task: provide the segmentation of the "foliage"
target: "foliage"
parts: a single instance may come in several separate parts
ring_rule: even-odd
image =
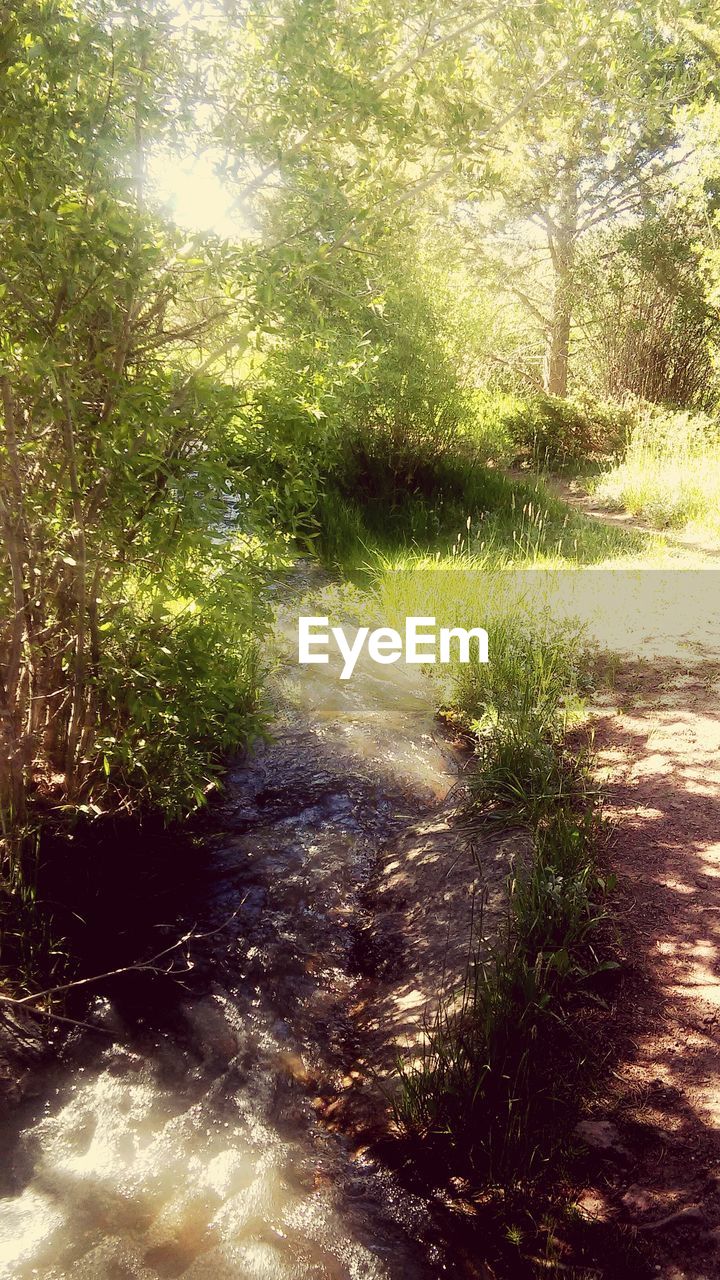
[[[482,907],[475,929],[475,948],[462,990],[441,1001],[418,1057],[400,1062],[396,1115],[402,1127],[427,1139],[454,1176],[460,1170],[474,1187],[500,1181],[504,1186],[542,1174],[565,1139],[583,1084],[582,1057],[578,1055],[576,1016],[602,969],[594,946],[604,885],[594,866],[597,821],[586,753],[566,745],[567,730],[580,716],[586,649],[581,630],[570,621],[564,628],[525,587],[522,574],[495,574],[469,570],[415,573],[382,585],[383,615],[392,621],[399,608],[429,609],[441,624],[469,626],[481,616],[492,638],[490,663],[459,664],[452,670],[446,716],[475,733],[477,748],[463,821],[472,839],[485,834],[489,824],[527,831],[528,844],[517,853],[510,883],[510,909],[507,936],[489,957],[482,949]],[[452,579],[462,580],[452,608]]]
[[[261,691],[264,672],[259,643],[269,621],[269,609],[258,597],[264,578],[262,562],[270,569],[272,562],[262,548],[228,532],[220,545],[194,548],[183,558],[176,554],[169,561],[160,587],[137,575],[125,581],[122,598],[115,597],[116,610],[100,673],[100,724],[93,745],[97,758],[90,762],[90,780],[83,793],[84,805],[92,809],[96,796],[103,807],[157,809],[174,818],[203,803],[206,792],[219,773],[226,753],[262,734],[264,719]]]
[[[470,165],[460,146],[469,143],[483,160],[493,145],[492,85],[480,86],[470,72],[480,33],[491,29],[496,10],[483,4],[469,17],[462,4],[441,10],[409,0],[390,6],[383,0],[351,0],[343,5],[274,0],[262,5],[231,6],[225,31],[227,56],[219,61],[219,108],[214,132],[236,159],[234,169],[244,201],[263,193],[266,219],[276,228],[275,207],[279,206],[283,223],[292,228],[292,242],[283,246],[283,263],[290,272],[311,262],[313,274],[332,279],[332,266],[359,245],[362,253],[403,208],[455,170],[469,172]]]
[[[486,393],[478,397],[473,436],[479,440],[483,449],[493,460],[516,465],[529,465],[537,469],[560,470],[567,467],[577,467],[617,452],[622,448],[632,417],[631,411],[616,404],[598,402],[586,397],[563,399],[540,394],[516,395]]]
[[[222,518],[228,474],[224,441],[231,394],[192,371],[196,344],[227,316],[225,254],[218,246],[188,243],[147,209],[144,190],[146,137],[175,129],[180,71],[164,20],[147,15],[142,26],[101,0],[89,6],[28,0],[3,16],[0,154],[7,174],[0,217],[14,232],[7,238],[2,266],[0,537],[2,543],[0,653],[3,704],[0,804],[22,822],[29,795],[64,804],[68,811],[99,802],[108,770],[113,788],[127,782],[126,804],[161,797],[171,809],[196,800],[207,779],[208,729],[226,713],[240,740],[244,721],[230,709],[250,697],[254,622],[244,601],[222,657],[216,602],[201,582],[214,582],[215,523]],[[163,581],[181,598],[195,589],[203,623],[163,625]],[[185,300],[201,289],[212,303],[194,310]],[[253,579],[240,591],[235,564],[230,579],[242,599],[252,592]],[[207,725],[193,706],[206,695],[210,703]],[[157,705],[165,694],[174,700],[164,712]],[[161,731],[165,745],[146,744]]]
[[[548,778],[531,774],[524,782],[525,795],[519,810],[532,825],[532,843],[527,855],[519,855],[511,883],[510,916],[507,939],[490,959],[478,949],[458,998],[440,1006],[419,1060],[400,1065],[400,1092],[395,1106],[399,1123],[430,1138],[451,1170],[462,1169],[475,1186],[499,1181],[506,1186],[547,1174],[548,1166],[567,1140],[586,1081],[576,1016],[604,967],[597,959],[595,934],[603,916],[600,900],[605,886],[594,868],[596,817],[584,791],[582,772],[576,769],[567,781],[558,765],[559,788],[546,789]],[[494,775],[502,795],[502,780],[515,775],[515,763]]]
[[[640,414],[622,459],[598,478],[593,485],[594,494],[603,504],[642,517],[659,528],[693,526],[716,533],[720,532],[720,426],[715,419],[699,413],[674,412],[648,406]]]
[[[698,247],[700,231],[677,208],[661,215],[649,213],[639,225],[598,235],[584,253],[578,266],[575,306],[576,318],[583,335],[584,378],[602,394],[618,400],[631,397],[682,408],[711,406],[717,395],[712,363],[712,342],[717,326],[714,310],[707,303]]]
[[[682,12],[670,23],[661,5],[630,6],[621,10],[607,0],[577,0],[540,6],[531,13],[511,7],[489,54],[501,111],[506,112],[495,184],[500,197],[490,204],[485,193],[464,212],[470,241],[487,247],[497,263],[498,291],[524,305],[527,326],[539,329],[544,347],[542,383],[545,392],[565,396],[572,379],[574,293],[581,243],[596,227],[641,211],[650,193],[665,189],[668,156],[679,141],[678,105],[706,94],[711,78],[698,43],[689,35]],[[703,4],[693,14],[696,21],[711,7]],[[527,84],[535,81],[532,94],[526,95]]]
[[[542,603],[522,596],[524,586],[522,575],[507,574],[491,580],[490,602],[483,602],[483,616],[488,615],[493,634],[493,662],[486,664],[464,663],[453,670],[453,705],[466,719],[482,741],[486,734],[500,742],[507,732],[517,743],[526,742],[532,754],[539,743],[557,743],[575,713],[575,702],[580,688],[583,645],[581,628],[571,623],[565,625],[558,619],[548,620]],[[545,751],[537,751],[537,757],[540,762],[545,758]]]
[[[309,541],[318,537],[327,555],[333,542],[330,519],[361,508],[364,518],[391,521],[413,496],[432,500],[438,521],[444,500],[457,496],[458,476],[472,464],[473,451],[469,441],[471,406],[464,363],[471,351],[466,333],[447,325],[448,290],[438,278],[437,263],[423,259],[422,245],[408,234],[396,244],[379,243],[370,260],[335,271],[332,289],[311,280],[288,307],[283,331],[268,344],[251,406],[237,421],[236,464],[243,476],[259,519]]]

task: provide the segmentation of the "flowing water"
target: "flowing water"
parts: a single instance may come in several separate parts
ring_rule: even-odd
[[[139,975],[129,1004],[126,988],[111,983],[87,1016],[99,1030],[74,1038],[22,1115],[19,1135],[5,1127],[5,1197],[0,1203],[0,1277],[4,1280],[157,1280],[266,1280],[420,1278],[452,1273],[428,1239],[428,1207],[402,1189],[357,1138],[327,1125],[334,1101],[349,1091],[369,1058],[351,1015],[359,981],[358,926],[365,909],[363,896],[382,849],[422,814],[430,814],[456,781],[457,761],[438,738],[425,678],[415,669],[359,665],[352,681],[339,685],[337,665],[299,669],[289,653],[296,610],[286,607],[277,629],[287,633],[287,656],[276,681],[277,712],[273,741],[229,773],[225,793],[206,821],[201,865],[192,882],[194,901],[184,903],[184,920],[195,925],[191,939],[156,964],[191,971]],[[172,944],[177,927],[158,931],[157,951]]]

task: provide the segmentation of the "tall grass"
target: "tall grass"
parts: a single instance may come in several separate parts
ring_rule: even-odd
[[[506,933],[489,956],[474,941],[463,989],[440,1003],[419,1057],[400,1063],[396,1118],[401,1127],[432,1142],[452,1173],[462,1172],[473,1184],[510,1184],[544,1170],[564,1140],[573,1102],[580,1098],[584,1050],[577,1036],[575,1012],[600,966],[592,940],[602,916],[602,883],[594,864],[597,816],[587,753],[567,746],[567,729],[582,716],[585,644],[581,628],[570,621],[561,625],[525,585],[523,573],[425,572],[388,573],[375,585],[390,624],[404,613],[428,613],[453,625],[486,624],[490,637],[491,662],[456,665],[444,691],[446,711],[474,733],[477,745],[463,821],[472,843],[490,827],[523,829],[527,838],[509,878],[509,908]]]
[[[685,412],[670,413],[648,410],[632,431],[624,459],[601,476],[594,486],[595,496],[604,504],[644,518],[657,527],[696,527],[720,536],[720,424],[704,415]]]
[[[598,958],[594,935],[604,916],[602,905],[604,884],[594,865],[597,817],[585,767],[560,756],[539,771],[524,768],[527,745],[520,737],[518,754],[510,737],[494,737],[479,766],[484,785],[474,790],[467,820],[473,831],[484,820],[487,803],[502,802],[505,820],[525,823],[531,836],[527,853],[519,858],[509,880],[510,904],[506,935],[488,956],[478,948],[472,956],[462,992],[440,1004],[419,1057],[400,1062],[396,1118],[401,1128],[430,1140],[449,1171],[462,1173],[476,1186],[525,1182],[547,1171],[567,1139],[582,1094],[588,1049],[579,1033],[577,1012],[587,1001],[597,975],[609,966]]]
[[[419,555],[376,557],[372,567],[368,609],[381,625],[403,631],[406,617],[434,617],[437,627],[484,627],[489,633],[489,663],[453,661],[449,666],[427,668],[436,681],[435,698],[441,707],[444,703],[480,740],[487,731],[512,724],[519,735],[534,734],[555,741],[577,720],[585,679],[585,655],[588,645],[583,624],[569,611],[565,619],[559,615],[555,590],[557,575],[490,567],[474,557],[436,559]]]
[[[515,480],[481,467],[466,485],[435,498],[411,493],[391,506],[360,507],[329,488],[323,496],[317,513],[321,527],[318,549],[325,562],[339,567],[347,574],[370,573],[371,578],[389,569],[435,569],[568,568],[625,562],[646,554],[649,546],[639,535],[587,520],[551,494],[540,479]]]

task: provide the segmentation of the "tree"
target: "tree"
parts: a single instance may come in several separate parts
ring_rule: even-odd
[[[504,86],[505,101],[523,97],[523,110],[514,114],[499,136],[497,182],[503,210],[486,229],[502,243],[510,232],[514,260],[503,259],[510,286],[545,330],[543,382],[546,392],[564,397],[568,386],[572,320],[572,299],[579,244],[599,225],[631,219],[662,186],[678,159],[677,110],[702,82],[699,49],[682,26],[669,27],[660,8],[650,4],[615,5],[607,0],[566,0],[545,4],[519,19],[511,5],[498,21],[499,37],[494,47],[495,82]],[[542,65],[546,77],[537,92],[527,95],[526,88]]]
[[[20,821],[29,789],[79,805],[102,766],[141,777],[142,716],[162,692],[157,657],[189,637],[187,613],[180,624],[162,606],[182,563],[188,584],[195,579],[200,546],[211,555],[212,521],[223,480],[223,392],[203,383],[198,347],[212,328],[237,315],[221,249],[187,242],[150,212],[145,191],[145,148],[183,119],[183,67],[164,15],[134,3],[24,0],[1,17],[0,157],[5,179],[0,200],[3,248],[0,267],[2,434],[0,438],[0,601],[0,813]],[[135,747],[121,739],[135,716]],[[117,680],[124,663],[135,669],[131,681]],[[202,305],[187,305],[193,292],[205,295]]]

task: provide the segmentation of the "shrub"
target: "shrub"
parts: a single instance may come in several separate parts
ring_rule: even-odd
[[[208,788],[220,775],[227,752],[247,745],[262,732],[264,720],[261,695],[264,676],[259,647],[269,613],[256,594],[257,580],[242,556],[219,547],[213,561],[206,554],[194,565],[175,566],[160,588],[148,592],[147,585],[135,583],[118,610],[98,677],[99,725],[86,747],[87,771],[78,809],[88,811],[110,808],[137,812],[160,811],[168,818],[178,818],[203,802]]]
[[[474,447],[480,460],[492,466],[509,466],[517,459],[516,443],[510,428],[510,423],[521,401],[519,396],[482,387],[475,390],[472,397],[472,417],[469,432]]]
[[[680,408],[712,404],[717,396],[717,381],[711,353],[717,320],[705,296],[706,283],[700,263],[698,245],[703,240],[703,228],[693,223],[687,212],[676,208],[652,214],[630,228],[603,230],[588,242],[579,264],[574,305],[576,322],[583,336],[584,380],[599,395],[622,399],[631,396]]]
[[[334,495],[354,507],[365,507],[385,514],[412,507],[419,518],[417,537],[432,529],[419,510],[423,502],[436,504],[457,491],[462,472],[472,467],[475,451],[466,436],[471,417],[464,327],[448,323],[447,285],[413,242],[406,253],[383,246],[369,263],[345,262],[326,292],[319,282],[293,299],[282,329],[266,352],[252,404],[237,421],[236,466],[243,475],[250,502],[261,521],[310,541],[322,536],[323,522],[339,516]],[[336,531],[328,530],[327,546],[337,543]]]
[[[623,446],[632,418],[631,411],[615,405],[607,405],[580,398],[568,400],[537,393],[533,395],[492,397],[481,404],[478,427],[481,442],[496,438],[500,461],[540,468],[556,469],[584,464],[616,452]],[[492,421],[494,415],[494,430],[488,430],[488,420]]]
[[[254,528],[275,536],[285,536],[309,545],[318,536],[319,524],[316,511],[327,448],[322,424],[308,412],[292,401],[283,402],[279,388],[264,388],[257,400],[235,418],[230,458],[235,475],[234,486],[242,502],[244,523],[248,529]]]

